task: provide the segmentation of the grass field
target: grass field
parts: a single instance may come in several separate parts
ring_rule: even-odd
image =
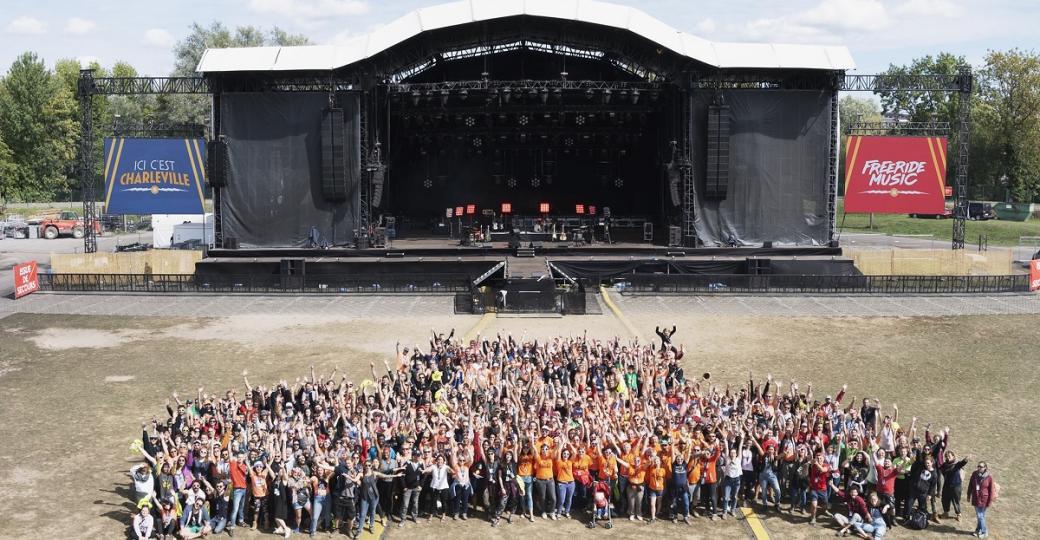
[[[0,338],[0,500],[0,538],[121,538],[129,521],[126,471],[136,460],[129,447],[142,420],[163,413],[162,402],[175,390],[187,395],[200,385],[215,393],[241,384],[239,372],[248,367],[253,384],[302,376],[312,363],[320,374],[338,366],[356,380],[364,377],[370,360],[381,364],[397,342],[422,342],[432,326],[457,328],[460,335],[472,329],[478,318],[436,314],[410,319],[305,317],[274,314],[224,319],[90,316],[12,315],[2,320]],[[691,350],[684,360],[687,373],[711,372],[717,384],[742,384],[749,371],[787,381],[812,382],[821,394],[831,393],[846,381],[853,396],[878,396],[887,407],[898,402],[902,414],[951,428],[953,449],[988,460],[1004,491],[990,518],[994,538],[1037,538],[1040,533],[1031,495],[1040,461],[1034,450],[1040,423],[1034,407],[1036,334],[1040,316],[974,316],[939,318],[881,317],[873,318],[730,316],[664,312],[636,314],[630,320],[642,335],[653,335],[653,325],[673,321],[681,328],[676,338]],[[731,520],[711,522],[700,519],[691,527],[662,524],[650,526],[619,522],[614,530],[590,532],[576,522],[524,522],[493,529],[482,519],[388,529],[388,539],[448,536],[458,539],[567,536],[578,538],[655,536],[663,540],[686,538],[749,538],[745,524]],[[483,333],[509,332],[543,337],[583,333],[603,338],[626,333],[617,319],[607,315],[551,319],[483,319]],[[808,528],[803,519],[769,514],[763,520],[774,538],[832,538],[832,527]],[[946,522],[923,533],[895,530],[890,538],[930,538],[972,531],[972,516],[957,524]],[[237,539],[270,537],[240,529]]]
[[[893,235],[933,235],[936,240],[950,241],[952,234],[952,219],[925,219],[911,218],[904,214],[875,214],[873,220],[873,228],[870,228],[870,214],[843,214],[843,201],[839,200],[837,215],[837,226],[848,232],[869,232]],[[1033,219],[1025,222],[1018,222],[994,220],[984,221],[967,221],[966,226],[966,242],[977,243],[980,235],[986,235],[991,246],[1017,246],[1021,236],[1040,236],[1040,220]]]

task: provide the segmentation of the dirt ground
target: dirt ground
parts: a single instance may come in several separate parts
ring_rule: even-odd
[[[123,538],[129,519],[127,470],[136,460],[129,447],[142,420],[163,413],[163,402],[174,390],[185,396],[201,385],[210,393],[241,385],[240,371],[248,367],[253,384],[301,377],[312,363],[320,374],[338,367],[356,380],[367,378],[368,363],[390,358],[395,344],[425,343],[431,326],[446,331],[454,326],[460,335],[479,325],[485,335],[502,331],[544,337],[582,333],[603,338],[626,334],[626,328],[612,315],[542,319],[480,319],[472,316],[432,315],[401,320],[263,315],[217,319],[64,316],[15,314],[0,320],[0,510],[0,538]],[[1034,413],[1038,316],[972,316],[937,318],[864,318],[715,316],[666,312],[634,314],[628,318],[643,336],[652,337],[655,323],[677,323],[676,341],[687,345],[687,374],[710,373],[717,384],[741,384],[750,370],[760,376],[770,373],[783,381],[812,382],[817,394],[832,394],[846,381],[853,397],[879,397],[887,410],[896,402],[907,421],[912,414],[936,427],[951,426],[953,450],[988,460],[1003,493],[989,515],[993,538],[1040,538],[1040,524],[1026,491],[1033,488],[1040,462],[1034,450],[1040,422]],[[523,522],[492,529],[485,521],[449,522],[387,530],[388,539],[451,535],[457,539],[514,537],[520,534],[633,537],[652,534],[665,540],[694,537],[748,538],[747,525],[738,521],[698,522],[692,527],[663,523],[652,527],[619,521],[613,530],[590,532],[576,522]],[[774,538],[822,538],[834,535],[830,527],[809,528],[802,519],[766,515],[763,522]],[[969,508],[960,524],[946,522],[922,534],[897,529],[890,538],[930,537],[952,533],[970,535],[975,519]],[[237,538],[270,537],[241,530]]]

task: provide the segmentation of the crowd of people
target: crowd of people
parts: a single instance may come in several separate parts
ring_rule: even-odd
[[[580,519],[589,527],[612,527],[615,518],[644,523],[733,519],[743,508],[801,516],[811,526],[832,526],[838,534],[880,539],[897,523],[918,529],[945,518],[961,521],[964,469],[973,456],[954,453],[950,428],[935,429],[915,417],[903,422],[896,404],[885,409],[877,398],[850,398],[845,386],[821,398],[811,384],[752,378],[738,387],[714,385],[708,373],[689,378],[682,366],[686,348],[672,344],[675,329],[658,331],[661,344],[565,337],[542,341],[506,335],[467,341],[434,333],[426,347],[402,348],[367,380],[356,384],[338,373],[316,374],[313,365],[304,379],[255,387],[243,370],[243,388],[212,396],[201,389],[189,400],[172,394],[165,417],[142,422],[142,440],[135,446],[144,460],[130,470],[137,511],[131,524],[133,538],[198,538],[248,527],[289,537],[296,532],[339,531],[355,537],[378,520],[386,526],[421,527],[424,521],[481,519],[495,528],[520,521]],[[975,537],[987,537],[986,510],[997,499],[998,487],[981,460],[967,482],[967,498],[976,513]]]

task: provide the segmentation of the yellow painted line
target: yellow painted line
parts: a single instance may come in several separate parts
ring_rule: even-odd
[[[369,539],[381,539],[385,531],[385,526],[376,521],[373,527],[373,532],[369,532],[362,526],[361,533],[358,538]]]
[[[745,521],[751,529],[753,537],[757,540],[769,540],[770,538],[769,534],[766,530],[760,518],[754,512],[751,508],[743,507],[740,509],[745,518]]]
[[[601,294],[605,303],[615,316],[625,327],[632,335],[642,341],[644,340],[640,333],[636,329],[613,301],[610,296],[608,290],[605,286],[601,285]]]
[[[463,337],[463,342],[466,343],[475,338],[491,321],[495,319],[495,314],[491,312],[486,312],[470,330],[469,329]]]

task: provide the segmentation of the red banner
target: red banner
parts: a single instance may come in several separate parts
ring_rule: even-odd
[[[37,265],[36,261],[31,261],[26,263],[14,266],[15,298],[19,298],[39,290],[39,284],[37,272]]]
[[[845,213],[898,213],[942,214],[945,210],[945,189],[947,141],[945,137],[904,137],[850,136],[847,143],[845,190]]]
[[[1040,291],[1040,259],[1030,261],[1030,272],[1029,276],[1030,287],[1030,291]]]

